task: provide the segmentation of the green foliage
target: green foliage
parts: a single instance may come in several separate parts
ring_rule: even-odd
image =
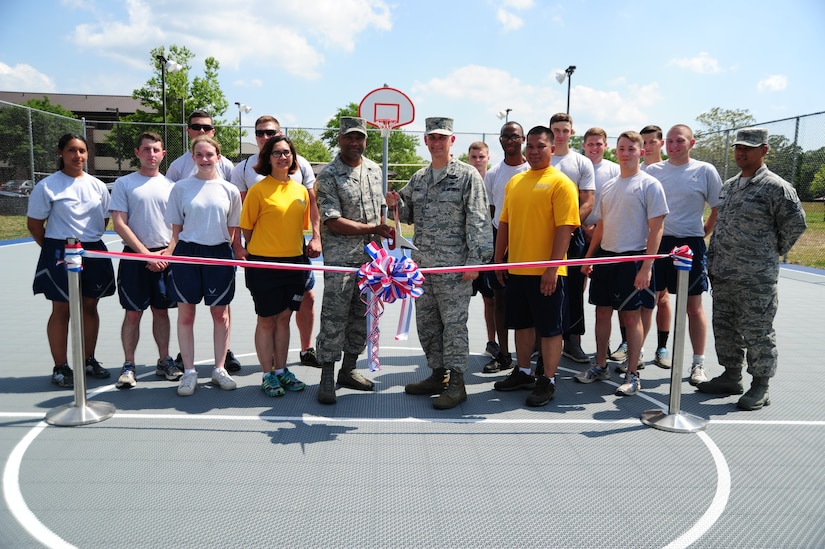
[[[58,105],[51,104],[49,97],[45,96],[41,99],[31,99],[24,105],[31,108],[8,107],[0,108],[0,161],[9,166],[12,176],[8,179],[41,179],[44,174],[52,173],[56,170],[57,146],[60,137],[67,133],[83,134],[81,122],[77,120],[73,113]],[[34,166],[32,170],[31,161],[34,157]]]
[[[332,159],[332,154],[323,141],[314,138],[312,134],[308,131],[303,129],[289,129],[288,136],[293,143],[298,153],[312,163],[317,163],[330,162]]]
[[[809,189],[811,196],[818,198],[821,197],[825,197],[825,166],[822,166],[819,170],[814,176]]]
[[[756,121],[747,109],[738,109],[732,110],[715,107],[709,111],[698,116],[697,120],[703,127],[693,132],[696,142],[692,152],[693,157],[713,164],[724,181],[735,174],[727,171],[732,166],[737,169],[733,159],[732,143],[735,129],[753,125]]]
[[[425,164],[424,160],[416,153],[416,149],[420,144],[419,137],[407,134],[400,131],[391,131],[388,140],[388,158],[389,170],[395,172],[395,179],[407,181],[421,166],[400,166],[397,164]],[[337,151],[338,146],[337,139],[339,128],[339,119],[343,116],[358,116],[358,105],[353,102],[344,107],[340,108],[328,122],[321,138],[327,145],[330,150]],[[364,156],[380,164],[382,163],[383,151],[383,140],[379,130],[368,129],[368,137]],[[390,188],[398,187],[390,182]]]

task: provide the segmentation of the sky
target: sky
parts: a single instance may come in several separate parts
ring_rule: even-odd
[[[547,123],[553,113],[566,111],[568,83],[558,84],[554,73],[575,64],[570,86],[570,112],[578,134],[595,125],[605,128],[610,136],[653,123],[666,128],[681,122],[697,129],[696,117],[712,108],[747,109],[760,123],[825,110],[825,73],[820,69],[825,48],[825,2],[818,0],[692,2],[484,0],[5,0],[0,7],[0,91],[129,95],[153,76],[149,51],[157,46],[184,45],[196,54],[190,78],[203,72],[203,59],[213,55],[220,63],[220,85],[231,108],[221,118],[237,121],[236,101],[253,107],[243,118],[245,126],[263,113],[276,116],[284,126],[322,128],[339,108],[386,84],[407,94],[415,104],[415,120],[407,128],[422,131],[426,116],[453,117],[455,131],[497,135],[502,122],[496,114],[510,108],[509,118],[528,128]]]

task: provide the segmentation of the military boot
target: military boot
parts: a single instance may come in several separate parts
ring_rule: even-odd
[[[444,368],[438,368],[432,370],[431,376],[420,382],[407,384],[405,387],[405,393],[413,395],[434,395],[442,393],[446,389],[448,380],[448,371]]]
[[[699,392],[710,394],[725,394],[729,395],[738,394],[742,394],[744,390],[742,383],[741,368],[726,368],[722,374],[708,381],[699,383],[696,387]]]
[[[435,409],[444,410],[453,408],[467,400],[467,396],[462,373],[451,369],[446,390],[433,400],[433,406]]]
[[[741,397],[737,403],[737,408],[749,411],[758,410],[770,404],[769,394],[768,390],[769,386],[769,378],[765,377],[754,377],[750,389]]]
[[[336,402],[334,370],[334,362],[323,362],[321,368],[321,377],[318,390],[317,397],[318,402],[324,404],[335,404]]]
[[[367,379],[360,374],[355,367],[359,355],[351,353],[344,353],[343,363],[341,369],[338,374],[337,381],[340,386],[362,391],[372,391],[374,386],[373,382]]]

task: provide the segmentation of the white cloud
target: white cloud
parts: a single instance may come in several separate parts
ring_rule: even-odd
[[[771,75],[758,82],[757,89],[760,92],[774,92],[783,90],[787,88],[788,82],[787,77],[784,75],[775,74],[777,75]]]
[[[700,52],[700,55],[690,58],[672,59],[668,61],[667,66],[674,66],[687,69],[693,72],[704,74],[714,74],[723,72],[717,59],[713,58],[706,52]]]
[[[8,91],[34,92],[55,92],[56,88],[55,83],[52,78],[40,72],[33,67],[27,64],[19,64],[12,67],[4,63],[0,62],[0,89]]]
[[[507,6],[517,10],[524,10],[533,8],[535,4],[534,0],[505,0],[501,3],[505,6]]]
[[[523,20],[516,15],[503,9],[499,9],[497,13],[497,19],[502,25],[504,32],[508,32],[517,30],[523,26]]]

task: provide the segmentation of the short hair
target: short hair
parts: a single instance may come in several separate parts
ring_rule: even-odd
[[[208,118],[211,120],[213,120],[211,115],[205,110],[201,109],[197,109],[192,111],[187,120],[187,123],[191,123],[192,119],[197,118]]]
[[[200,135],[194,138],[190,146],[191,153],[194,153],[195,146],[200,143],[205,142],[211,145],[215,148],[218,155],[222,154],[221,153],[221,148],[220,144],[217,140],[210,136],[203,134],[205,135]]]
[[[265,123],[272,123],[276,125],[280,131],[281,126],[280,122],[274,117],[270,115],[261,115],[255,122],[254,126],[257,128],[258,125]]]
[[[469,145],[468,153],[474,150],[479,150],[483,151],[489,155],[489,146],[485,142],[481,141],[474,141]]]
[[[539,125],[531,128],[527,134],[527,137],[534,135],[546,135],[552,142],[553,138],[553,131],[547,126],[543,126]]]
[[[548,127],[555,123],[560,122],[569,122],[572,127],[573,123],[573,119],[569,114],[565,113],[557,113],[551,116]]]
[[[145,131],[139,135],[136,141],[136,147],[138,150],[141,146],[144,140],[148,140],[154,143],[160,142],[162,148],[163,144],[163,139],[158,133],[150,131]]]
[[[608,138],[605,130],[599,127],[592,127],[585,132],[583,138],[583,142],[586,142],[588,137],[593,136],[598,136],[603,139],[605,144],[607,144],[607,140]]]
[[[653,133],[655,133],[658,139],[663,139],[663,131],[659,126],[655,125],[647,125],[638,133],[642,135]]]
[[[637,144],[641,148],[643,148],[643,139],[640,133],[631,130],[629,131],[622,132],[617,140],[617,147],[618,145],[618,140],[624,137],[632,141]]]
[[[86,139],[82,136],[78,134],[72,133],[67,133],[60,138],[58,142],[58,151],[63,151],[70,141],[77,139],[84,143],[88,152],[88,143]],[[58,159],[58,170],[61,170],[66,166],[61,155]]]
[[[677,124],[673,126],[672,126],[671,130],[676,129],[678,128],[687,130],[690,139],[693,139],[694,137],[692,129],[688,126],[684,124]]]
[[[503,132],[504,128],[508,126],[517,126],[521,132],[523,134],[524,134],[524,130],[522,125],[518,122],[514,121],[509,121],[502,125],[502,126],[500,130],[500,135],[502,131]]]
[[[268,140],[259,154],[258,163],[253,167],[256,173],[266,176],[271,175],[272,169],[271,157],[275,144],[283,141],[287,143],[291,153],[292,161],[288,170],[289,175],[295,173],[298,168],[297,153],[293,143],[287,136],[281,135],[278,135]]]

